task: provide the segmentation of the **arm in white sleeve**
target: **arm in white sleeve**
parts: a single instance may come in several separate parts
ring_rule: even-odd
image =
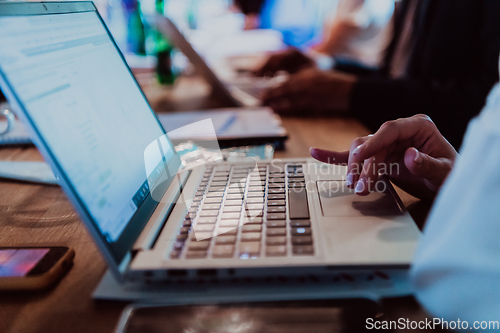
[[[475,321],[500,321],[500,87],[496,86],[490,95],[487,105],[479,117],[470,123],[461,152],[452,172],[440,192],[426,224],[423,236],[415,257],[411,273],[416,292],[416,297],[432,316],[454,321],[458,319],[468,321],[470,330]]]

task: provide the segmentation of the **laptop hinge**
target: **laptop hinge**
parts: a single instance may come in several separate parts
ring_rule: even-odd
[[[165,193],[137,240],[132,248],[133,251],[146,250],[151,249],[168,218],[169,214],[173,209],[180,196],[190,174],[190,171],[182,171],[177,174]]]

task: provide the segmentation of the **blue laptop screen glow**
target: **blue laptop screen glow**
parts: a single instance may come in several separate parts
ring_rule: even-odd
[[[101,21],[94,11],[68,14],[0,17],[0,68],[8,83],[65,173],[74,189],[86,207],[103,235],[111,242],[117,240],[131,217],[140,205],[148,189],[144,164],[144,152],[149,143],[161,137],[164,133],[114,45]],[[174,156],[171,148],[166,158]]]

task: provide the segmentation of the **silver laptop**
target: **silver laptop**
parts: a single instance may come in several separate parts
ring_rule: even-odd
[[[205,164],[185,171],[178,156],[110,35],[92,2],[27,3],[0,3],[0,84],[8,99],[30,131],[37,146],[58,177],[62,187],[91,234],[117,280],[141,283],[181,279],[185,281],[207,276],[222,279],[240,277],[256,279],[277,276],[292,278],[306,275],[329,276],[347,268],[371,274],[375,271],[405,270],[409,267],[420,233],[388,182],[379,182],[378,192],[365,197],[356,196],[344,186],[345,167],[316,163],[313,159],[302,159]]]

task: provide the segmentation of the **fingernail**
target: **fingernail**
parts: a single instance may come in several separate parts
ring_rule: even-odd
[[[416,151],[416,155],[414,159],[414,162],[417,164],[421,164],[423,160],[422,156],[420,152]]]
[[[353,184],[353,175],[352,173],[348,173],[346,179],[346,185],[347,187],[351,187]]]
[[[363,178],[359,180],[356,186],[354,191],[355,191],[356,194],[362,193],[364,191],[365,185],[365,179]]]
[[[354,149],[352,153],[355,154],[360,154],[364,147],[363,145],[360,145],[358,146]]]

